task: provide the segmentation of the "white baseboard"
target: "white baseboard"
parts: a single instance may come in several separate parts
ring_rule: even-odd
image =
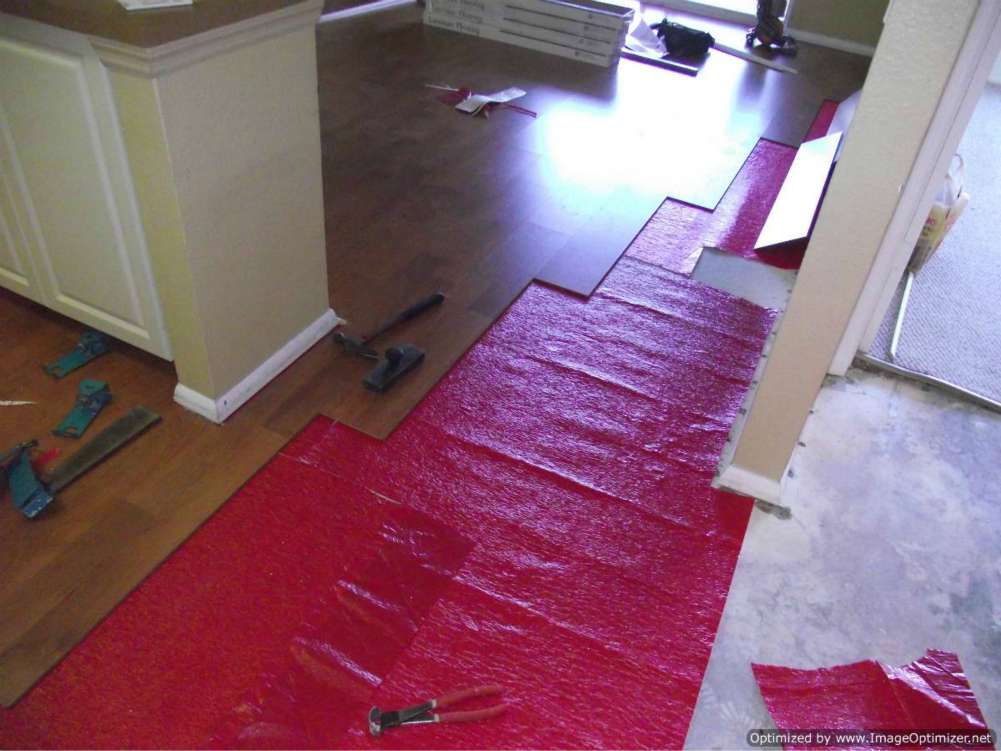
[[[798,41],[800,41],[846,52],[870,57],[874,55],[875,47],[873,46],[829,36],[822,34],[791,28],[786,28],[786,33]]]
[[[357,16],[391,9],[398,6],[409,4],[414,4],[416,0],[376,0],[361,5],[327,13],[320,16],[319,23],[341,20]]]
[[[231,415],[293,362],[343,321],[330,309],[290,340],[220,398],[212,399],[180,383],[175,387],[174,400],[183,407],[216,423],[222,423]]]
[[[718,478],[714,481],[713,486],[743,495],[781,505],[782,486],[781,482],[736,465],[730,464],[723,469]]]
[[[178,382],[174,391],[174,401],[186,409],[214,422],[221,423],[216,401]]]

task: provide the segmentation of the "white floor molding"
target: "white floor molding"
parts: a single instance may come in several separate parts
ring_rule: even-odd
[[[322,23],[341,20],[370,13],[388,10],[401,5],[414,4],[414,0],[376,0],[365,4],[324,14],[320,17],[318,23]]]
[[[328,310],[315,321],[283,346],[220,398],[214,400],[180,383],[175,387],[174,400],[180,405],[216,423],[222,423],[231,415],[286,368],[338,325],[342,321],[332,310]]]

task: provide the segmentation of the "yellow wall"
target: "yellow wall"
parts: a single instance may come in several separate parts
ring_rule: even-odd
[[[882,29],[883,19],[889,0],[793,0],[792,7],[787,19],[787,25],[795,30],[817,34],[871,47],[876,45]]]
[[[166,141],[171,160],[192,279],[212,376],[214,398],[233,387],[278,349],[329,310],[314,29],[310,25],[170,72],[158,79]]]
[[[113,69],[109,74],[116,99],[117,110],[129,160],[153,270],[173,351],[179,381],[200,393],[211,394],[215,392],[201,320],[195,298],[195,286],[187,259],[184,230],[162,123],[157,81]]]

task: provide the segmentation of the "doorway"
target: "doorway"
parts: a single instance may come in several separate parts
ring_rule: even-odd
[[[998,308],[998,291],[1001,287],[1001,216],[995,209],[1001,202],[1001,72],[998,65],[981,95],[961,141],[951,173],[960,179],[962,191],[970,196],[968,204],[936,250],[923,262],[916,256],[901,281],[875,337],[863,356],[870,364],[941,386],[979,403],[1001,410],[1001,315]]]

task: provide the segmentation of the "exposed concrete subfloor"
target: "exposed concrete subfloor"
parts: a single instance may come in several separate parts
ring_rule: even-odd
[[[913,661],[932,646],[957,652],[990,727],[1001,728],[1001,461],[1001,415],[895,377],[854,369],[846,379],[830,379],[821,392],[792,461],[783,500],[793,511],[788,520],[754,510],[687,741],[688,748],[745,748],[748,729],[773,727],[750,670],[751,661],[812,668],[873,658],[896,665]]]

